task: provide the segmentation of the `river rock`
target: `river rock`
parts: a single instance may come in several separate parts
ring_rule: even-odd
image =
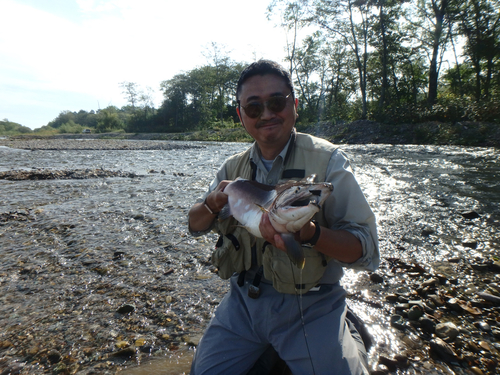
[[[440,307],[444,306],[445,302],[441,297],[435,294],[430,294],[426,297],[437,307]]]
[[[400,330],[404,330],[407,328],[407,324],[403,316],[395,314],[397,315],[391,315],[391,326]]]
[[[447,341],[449,340],[453,341],[459,334],[459,330],[455,324],[451,322],[447,322],[443,323],[440,323],[435,326],[435,334],[440,338]]]
[[[490,332],[491,330],[491,326],[487,323],[483,321],[479,321],[474,323],[474,326],[482,331],[486,332]]]
[[[408,319],[411,320],[415,321],[419,320],[419,318],[423,316],[423,312],[422,308],[418,305],[414,305],[409,309],[408,314]]]
[[[480,218],[480,216],[477,212],[473,211],[466,211],[461,213],[462,217],[469,220]]]
[[[61,353],[56,350],[52,350],[47,354],[47,358],[52,364],[57,363],[61,360]]]
[[[117,312],[121,314],[127,314],[133,312],[136,308],[137,307],[133,304],[124,304],[118,308]]]
[[[430,349],[431,355],[433,355],[448,363],[455,362],[458,360],[457,354],[455,352],[452,347],[443,340],[439,338],[437,338],[430,341]]]
[[[434,334],[435,332],[436,323],[431,319],[425,316],[424,316],[419,319],[420,326],[423,331],[429,334]]]
[[[435,233],[435,230],[429,227],[424,227],[426,228],[422,229],[421,235],[425,237],[430,236],[430,235]]]
[[[370,280],[375,283],[382,283],[384,280],[382,276],[376,273],[371,273],[370,276]]]
[[[134,346],[131,346],[124,349],[118,351],[111,354],[112,357],[117,357],[130,358],[135,356],[136,355],[136,351]]]
[[[466,240],[462,241],[462,246],[474,249],[476,249],[478,245],[478,242],[474,240]]]
[[[496,340],[500,340],[500,329],[494,328],[492,328],[491,332],[493,336],[494,336]]]

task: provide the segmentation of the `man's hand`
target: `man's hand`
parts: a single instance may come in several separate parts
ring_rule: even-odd
[[[189,219],[189,227],[192,232],[198,232],[207,230],[212,224],[216,217],[215,213],[219,213],[228,202],[228,196],[223,192],[224,188],[232,181],[224,180],[219,183],[216,189],[209,194],[206,198],[206,203],[197,203],[191,208],[188,215]],[[209,207],[210,211],[205,207],[205,204]],[[209,212],[213,212],[213,214]]]
[[[277,248],[281,250],[286,252],[286,248],[283,240],[279,233],[276,231],[272,225],[267,212],[265,212],[262,216],[259,228],[263,238]],[[310,220],[299,231],[295,233],[295,240],[300,243],[309,240],[314,234],[315,230],[315,226]]]
[[[264,212],[261,218],[261,221],[259,225],[259,229],[261,233],[263,238],[268,242],[277,248],[281,250],[286,252],[285,245],[280,235],[274,228],[271,223],[267,212]]]
[[[227,204],[228,200],[228,195],[223,192],[225,187],[232,181],[228,180],[224,180],[219,183],[216,189],[209,194],[206,199],[206,203],[212,211],[212,212],[217,213],[221,211],[223,207]]]

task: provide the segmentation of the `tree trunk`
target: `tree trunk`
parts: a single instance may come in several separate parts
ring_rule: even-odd
[[[387,62],[387,42],[385,26],[385,16],[383,8],[383,3],[381,3],[379,7],[379,19],[381,31],[382,45],[382,54],[381,58],[382,72],[382,84],[380,97],[379,104],[379,111],[382,111],[385,105],[386,97],[386,90],[388,85]]]
[[[432,51],[432,56],[430,64],[429,73],[428,102],[429,106],[435,104],[437,98],[438,82],[438,63],[437,63],[439,52],[439,48],[441,43],[441,39],[443,27],[443,21],[444,17],[448,4],[448,0],[442,0],[439,7],[436,0],[432,0],[432,5],[435,17],[435,26],[433,38]]]

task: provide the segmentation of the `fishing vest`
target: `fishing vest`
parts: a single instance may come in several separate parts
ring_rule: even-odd
[[[293,294],[299,292],[304,293],[318,284],[323,275],[330,258],[309,246],[303,246],[305,257],[305,267],[301,270],[293,265],[285,252],[274,247],[263,239],[253,236],[232,217],[218,223],[218,229],[220,236],[212,256],[212,264],[217,267],[219,276],[224,279],[228,279],[235,273],[242,273],[257,265],[265,278],[273,282],[273,286],[278,292]],[[323,139],[300,133],[294,133],[285,159],[280,183],[289,180],[299,180],[316,173],[316,183],[325,181],[326,170],[332,154],[336,147]],[[230,157],[227,161],[228,180],[234,180],[238,177],[246,179],[253,179],[253,171],[250,159],[251,149]],[[327,225],[322,209],[313,217],[322,227]]]

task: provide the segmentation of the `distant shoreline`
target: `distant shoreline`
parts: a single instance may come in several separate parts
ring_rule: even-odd
[[[300,124],[297,125],[298,131],[308,133],[326,139],[335,144],[408,144],[431,145],[446,145],[476,147],[489,147],[500,148],[500,125],[493,123],[465,122],[451,123],[429,122],[417,124],[406,124],[390,125],[367,120],[359,120],[349,123],[339,122],[334,124],[330,122],[322,122],[305,126]],[[100,140],[119,140],[168,141],[207,141],[230,142],[250,142],[251,140],[242,127],[226,128],[178,133],[129,133],[119,132],[80,134],[64,134],[48,135],[24,134],[7,137],[7,140]],[[6,139],[0,139],[1,145]]]

